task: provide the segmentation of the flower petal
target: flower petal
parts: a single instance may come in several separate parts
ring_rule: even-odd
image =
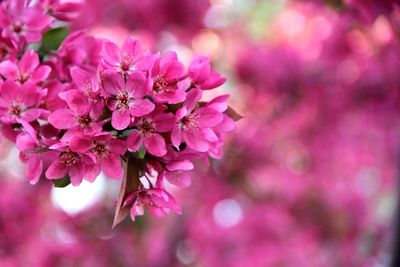
[[[130,151],[135,152],[139,150],[142,145],[142,135],[137,131],[132,131],[130,135],[128,136],[127,141],[127,146]]]
[[[156,133],[154,134],[153,134],[144,139],[144,145],[147,151],[151,154],[155,156],[160,157],[164,156],[167,152],[166,148],[166,144],[164,138],[160,135]]]
[[[131,121],[131,118],[129,110],[125,109],[116,109],[112,114],[112,120],[111,122],[113,127],[118,130],[122,130],[126,129],[129,125]]]
[[[49,123],[53,125],[55,128],[60,129],[67,129],[71,128],[76,125],[76,123],[73,115],[70,109],[59,109],[49,115],[48,119]]]
[[[131,115],[135,116],[136,117],[141,117],[150,113],[154,110],[155,106],[150,100],[146,99],[135,99],[131,105],[129,110],[130,110]]]

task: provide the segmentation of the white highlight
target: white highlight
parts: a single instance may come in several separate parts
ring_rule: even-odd
[[[226,199],[218,202],[215,206],[213,210],[213,216],[215,221],[219,226],[227,228],[231,227],[239,223],[240,223],[243,218],[243,213],[242,209],[240,205],[237,200],[231,199]]]
[[[78,187],[74,187],[70,185],[64,188],[53,188],[51,194],[51,199],[54,206],[65,211],[67,214],[73,215],[78,213],[90,207],[102,198],[104,194],[105,188],[105,178],[103,174],[101,174],[94,183],[90,183],[84,180]]]

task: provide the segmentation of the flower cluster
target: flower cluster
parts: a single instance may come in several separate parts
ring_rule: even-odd
[[[201,101],[203,91],[217,88],[227,80],[212,70],[209,58],[201,56],[194,57],[187,70],[174,51],[163,54],[144,51],[137,40],[128,37],[121,48],[109,40],[101,40],[87,35],[82,31],[72,33],[54,50],[43,49],[44,35],[58,29],[50,29],[55,19],[68,18],[69,11],[77,11],[75,6],[63,6],[57,1],[39,1],[34,5],[18,1],[4,1],[1,6],[1,35],[10,46],[2,50],[2,59],[0,63],[0,121],[3,135],[16,143],[21,159],[27,166],[26,177],[34,184],[42,177],[78,186],[84,179],[92,183],[101,172],[114,179],[124,178],[121,196],[117,209],[131,209],[131,218],[143,213],[143,208],[148,206],[153,214],[162,215],[172,211],[180,212],[179,207],[165,188],[165,182],[182,187],[191,185],[189,173],[194,167],[192,161],[197,158],[221,158],[225,134],[234,128],[234,121],[228,114],[227,95],[222,95],[208,102]],[[38,51],[33,50],[31,44],[43,40]],[[148,182],[142,183],[141,176]],[[134,167],[135,171],[128,172]]]

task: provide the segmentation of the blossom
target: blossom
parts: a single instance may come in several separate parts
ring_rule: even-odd
[[[0,27],[3,29],[2,36],[6,38],[10,38],[15,41],[19,44],[27,42],[35,42],[40,40],[42,32],[51,24],[51,19],[47,16],[41,13],[40,9],[32,7],[28,7],[24,6],[22,1],[14,1],[14,4],[4,5],[0,5]]]
[[[37,53],[32,50],[28,50],[23,56],[20,61],[16,64],[10,60],[7,60],[0,63],[0,74],[7,79],[15,80],[21,84],[25,83],[27,81],[37,84],[45,80],[49,76],[51,69],[49,66],[43,65],[40,66],[39,57]]]
[[[210,148],[210,143],[218,141],[218,137],[213,130],[212,127],[220,123],[223,119],[222,113],[208,107],[202,107],[195,109],[195,105],[201,98],[201,89],[193,89],[188,93],[187,98],[182,107],[176,113],[176,118],[177,122],[172,131],[171,136],[172,144],[178,149],[183,140],[189,147],[198,152],[207,152]]]
[[[68,175],[73,186],[78,186],[82,181],[84,179],[92,183],[97,177],[92,171],[94,163],[92,158],[87,155],[82,153],[78,153],[71,150],[64,144],[55,144],[49,148],[59,151],[57,158],[51,163],[46,172],[46,177],[49,179],[59,179],[63,178]]]
[[[27,82],[21,85],[15,82],[10,80],[6,80],[3,84],[0,93],[0,121],[4,123],[9,124],[16,123],[18,119],[22,119],[25,121],[30,122],[35,120],[41,115],[41,110],[37,107],[43,94],[33,83]]]
[[[93,159],[95,163],[90,170],[92,177],[97,177],[102,169],[107,176],[116,179],[121,178],[123,171],[121,163],[120,156],[125,153],[125,141],[114,138],[108,133],[103,132],[90,136],[78,135],[73,137],[70,142],[70,147],[72,151],[87,155]]]
[[[165,138],[159,133],[165,133],[170,131],[174,125],[175,119],[174,115],[170,113],[164,113],[159,111],[155,111],[149,115],[142,118],[136,121],[134,125],[137,130],[132,131],[129,136],[127,140],[127,145],[130,151],[138,151],[142,144],[143,143],[146,150],[151,154],[158,157],[164,156],[167,152]]]
[[[63,21],[69,21],[77,17],[82,7],[82,3],[76,2],[66,2],[58,0],[39,0],[38,2],[38,6],[43,9],[43,10],[46,14],[55,18],[56,19]]]
[[[112,112],[112,118],[111,122],[113,127],[118,130],[124,130],[134,121],[135,117],[140,117],[148,114],[154,110],[155,106],[150,100],[143,98],[146,94],[146,89],[147,81],[145,76],[140,72],[133,72],[128,76],[126,80],[124,78],[120,73],[112,71],[106,71],[101,74],[104,90],[108,97],[106,102],[108,107]]]
[[[174,211],[179,214],[181,213],[181,209],[177,204],[174,198],[168,192],[163,189],[155,188],[148,189],[140,189],[134,192],[127,196],[124,202],[124,206],[131,206],[130,213],[131,218],[134,222],[136,215],[144,215],[144,208],[148,208],[150,212],[154,215],[158,217],[164,216],[172,211]]]
[[[85,133],[97,133],[101,131],[103,122],[99,120],[101,114],[99,110],[96,110],[83,99],[79,93],[75,94],[72,93],[68,95],[66,100],[68,107],[58,109],[49,115],[48,120],[55,128],[60,129],[67,129],[79,131],[83,131]]]
[[[166,179],[170,183],[179,187],[186,187],[190,186],[191,182],[191,177],[189,173],[189,171],[194,169],[194,166],[192,162],[186,159],[181,159],[179,160],[175,160],[171,162],[167,163],[165,168],[160,175],[161,175],[162,179]]]
[[[104,103],[100,99],[100,90],[97,75],[89,72],[79,67],[75,66],[70,69],[70,74],[75,85],[78,89],[72,89],[67,91],[60,94],[60,97],[66,101],[70,107],[78,112],[84,112],[89,106],[93,109],[95,113],[100,114],[104,107]]]
[[[159,56],[155,61],[150,71],[151,81],[150,88],[151,86],[151,95],[155,102],[160,103],[164,103],[175,104],[180,102],[184,100],[186,95],[185,91],[187,86],[187,81],[183,80],[185,78],[184,73],[184,67],[182,63],[178,61],[177,56],[175,52],[168,52],[163,57]]]
[[[106,69],[109,68],[113,70],[117,71],[123,74],[129,74],[136,71],[141,70],[145,66],[149,66],[151,63],[151,57],[141,57],[142,52],[140,43],[136,40],[129,37],[125,41],[122,47],[120,48],[115,44],[109,41],[104,42],[103,49],[101,53],[103,60],[103,65]]]
[[[51,143],[51,141],[39,135],[38,131],[33,128],[30,124],[22,120],[18,119],[18,123],[20,123],[23,127],[23,131],[17,136],[16,143],[16,147],[20,150],[22,158],[26,163],[26,177],[30,182],[31,184],[35,184],[38,182],[41,175],[43,171],[45,157],[51,158],[53,152],[49,150],[49,146]]]
[[[189,68],[189,72],[188,74],[192,81],[193,86],[200,89],[205,90],[213,89],[220,86],[226,82],[226,78],[221,76],[219,73],[212,71],[210,62],[208,57],[202,56],[196,56],[190,64]]]

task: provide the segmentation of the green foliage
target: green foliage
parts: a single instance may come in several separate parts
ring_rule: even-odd
[[[45,33],[41,41],[41,45],[40,46],[39,51],[43,53],[47,53],[51,51],[54,51],[58,49],[62,42],[67,36],[69,32],[67,28],[63,27],[59,27],[61,28],[55,28],[50,30]]]
[[[71,183],[69,176],[65,176],[64,178],[53,180],[52,181],[55,187],[62,188],[66,187],[67,186]]]

